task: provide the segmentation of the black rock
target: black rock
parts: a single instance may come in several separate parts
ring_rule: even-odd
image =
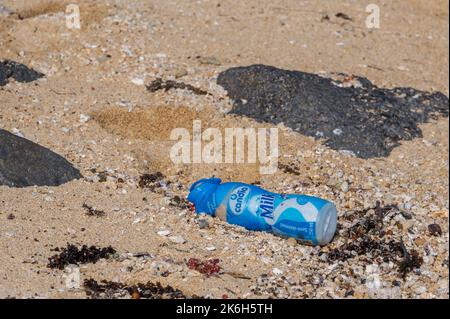
[[[234,104],[231,113],[247,116],[262,122],[277,124],[282,122],[287,126],[300,133],[317,138],[324,138],[326,145],[336,150],[352,151],[356,156],[364,158],[386,156],[403,140],[409,140],[423,136],[418,124],[443,116],[447,117],[449,113],[449,98],[440,92],[430,93],[408,88],[385,89],[374,86],[367,78],[339,74],[357,84],[349,87],[348,82],[334,80],[314,74],[297,71],[290,71],[263,65],[252,65],[245,67],[231,68],[219,74],[217,83],[226,89]]]
[[[13,78],[19,82],[30,82],[35,80],[44,76],[45,75],[41,73],[29,68],[23,64],[18,63],[10,60],[5,60],[0,63],[0,86],[3,86],[7,84],[9,78]]]
[[[57,186],[72,180],[82,178],[80,172],[75,168],[65,159],[52,151],[28,140],[12,134],[4,130],[0,129],[0,185],[5,185],[13,187],[42,186]]]

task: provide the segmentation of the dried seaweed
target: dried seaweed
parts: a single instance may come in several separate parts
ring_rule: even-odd
[[[160,188],[170,183],[171,182],[165,182],[164,180],[165,176],[160,172],[155,172],[157,173],[150,173],[152,174],[147,173],[140,176],[138,184],[140,188],[147,188],[154,192],[159,188]]]
[[[327,258],[330,261],[345,261],[357,257],[364,259],[369,263],[392,262],[398,266],[398,271],[403,278],[411,271],[416,268],[420,268],[423,260],[415,250],[408,252],[401,237],[400,240],[394,238],[389,240],[384,238],[387,232],[384,228],[383,222],[383,218],[393,210],[401,213],[396,204],[383,206],[377,201],[373,214],[368,213],[370,209],[363,210],[349,216],[353,218],[358,218],[357,222],[343,232],[342,236],[348,239],[347,243],[339,247],[333,249],[328,253]]]
[[[162,286],[160,282],[155,283],[151,282],[144,283],[140,283],[133,285],[129,285],[122,283],[103,280],[99,283],[91,278],[85,280],[83,285],[86,291],[86,294],[92,298],[107,298],[122,297],[128,294],[134,299],[146,298],[147,299],[183,299],[187,298],[181,290],[173,288],[172,286]]]
[[[83,245],[80,249],[74,245],[68,243],[66,248],[57,249],[57,251],[61,251],[60,253],[53,256],[49,258],[49,262],[47,267],[54,269],[64,269],[67,265],[72,264],[77,264],[95,263],[99,260],[103,258],[108,258],[112,255],[116,253],[116,250],[110,246],[103,248],[98,248],[95,246],[91,246]]]
[[[403,242],[402,238],[400,242],[400,247],[403,253],[403,259],[400,263],[399,266],[399,270],[402,275],[403,278],[405,278],[407,274],[416,268],[420,268],[423,263],[423,259],[419,255],[417,251],[412,249],[409,253]]]
[[[189,269],[195,270],[207,276],[210,276],[218,273],[221,271],[221,267],[219,265],[220,260],[218,259],[211,259],[203,261],[201,261],[198,259],[194,258],[190,258],[187,263]]]
[[[191,209],[192,205],[186,198],[181,197],[177,195],[176,195],[170,199],[169,205],[180,208],[181,209]]]
[[[153,192],[157,193],[161,193],[165,196],[169,196],[170,200],[169,205],[175,207],[182,209],[191,209],[192,205],[189,201],[183,197],[178,195],[174,195],[170,192],[167,191],[167,187],[172,183],[160,172],[156,172],[154,173],[150,173],[144,174],[140,176],[138,184],[140,188],[144,188],[148,189]]]
[[[104,211],[95,209],[95,208],[84,203],[82,206],[86,211],[86,215],[89,216],[102,217],[106,215],[106,213]]]
[[[338,12],[335,16],[335,17],[350,21],[354,21],[353,20],[351,17],[344,13],[340,12]]]
[[[147,90],[151,92],[155,92],[161,90],[167,91],[171,89],[179,89],[188,90],[192,92],[197,95],[206,95],[209,93],[208,92],[201,89],[195,87],[189,84],[186,84],[182,82],[178,82],[171,80],[169,80],[165,81],[160,78],[157,78],[148,85],[146,86]]]

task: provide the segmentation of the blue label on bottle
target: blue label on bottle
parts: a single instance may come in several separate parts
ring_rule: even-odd
[[[232,214],[237,215],[241,215],[246,208],[246,206],[249,194],[249,187],[245,186],[235,188],[230,195],[229,200],[229,210]]]
[[[267,193],[260,196],[259,207],[260,216],[264,218],[269,220],[273,220],[274,217],[273,212],[274,214],[275,202],[275,195]]]

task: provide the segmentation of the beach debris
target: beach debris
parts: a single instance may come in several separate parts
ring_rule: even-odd
[[[143,174],[139,177],[138,186],[141,188],[148,189],[153,192],[161,194],[165,196],[169,197],[169,205],[181,209],[191,209],[191,204],[185,197],[175,194],[174,193],[180,189],[180,183],[173,183],[160,172],[156,172],[154,173],[147,173]]]
[[[86,211],[86,215],[89,216],[102,217],[106,215],[106,213],[104,211],[95,209],[95,208],[84,203],[82,206]]]
[[[183,237],[179,235],[174,235],[176,236],[170,236],[169,239],[171,242],[178,244],[183,244],[187,241]]]
[[[91,118],[89,115],[81,114],[80,113],[79,121],[80,123],[84,123],[88,122]]]
[[[0,5],[0,16],[7,16],[13,13],[12,12],[9,8],[8,8],[1,4]]]
[[[349,191],[349,185],[347,181],[343,181],[345,182],[342,182],[341,187],[342,192],[346,193],[347,192]]]
[[[429,231],[431,235],[436,236],[441,236],[443,232],[439,224],[435,223],[431,223],[433,224],[428,225],[428,231]]]
[[[396,261],[397,257],[401,256],[402,252],[398,243],[394,241],[390,241],[380,240],[374,239],[369,236],[362,236],[353,242],[342,246],[332,250],[328,254],[328,261],[334,261],[338,260],[343,261],[354,258],[360,256],[366,256],[370,259],[375,259],[379,257],[386,261]]]
[[[88,296],[94,299],[101,298],[118,298],[127,296],[127,295],[133,299],[139,299],[143,298],[148,299],[186,299],[185,295],[181,290],[174,288],[170,285],[164,286],[159,282],[154,283],[149,281],[145,283],[141,283],[130,285],[118,282],[103,280],[99,283],[94,279],[90,278],[84,280],[83,286]]]
[[[298,176],[300,175],[300,170],[295,164],[291,163],[287,164],[279,163],[278,166],[278,168],[282,170],[284,172],[288,174],[292,174]]]
[[[168,235],[172,233],[168,230],[160,230],[162,231],[158,231],[157,234],[162,237],[168,236]]]
[[[327,252],[327,256],[326,260],[333,262],[350,260],[355,258],[375,264],[392,262],[398,269],[398,273],[404,278],[408,272],[420,267],[423,261],[418,252],[414,250],[408,251],[404,245],[402,237],[395,236],[392,232],[392,229],[386,231],[384,222],[387,217],[393,219],[397,216],[402,216],[397,205],[393,204],[382,206],[378,200],[373,210],[369,208],[346,217],[351,221],[356,220],[358,221],[339,235],[347,239],[346,243]]]
[[[27,82],[31,82],[40,78],[44,76],[44,74],[27,67],[26,65],[14,61],[8,60],[0,61],[0,86],[4,86],[8,83],[8,79],[12,78],[17,81],[26,83]]]
[[[170,72],[170,75],[174,76],[176,78],[180,78],[186,76],[188,73],[187,69],[182,67],[178,67],[176,68]]]
[[[288,279],[285,275],[270,275],[264,273],[257,278],[255,283],[250,286],[250,290],[254,295],[259,296],[271,296],[268,298],[286,298],[289,294],[289,289],[295,289],[301,291],[301,284]],[[308,297],[306,294],[302,297]]]
[[[192,270],[195,270],[207,276],[210,276],[218,273],[222,270],[219,264],[220,260],[218,259],[210,259],[203,261],[198,260],[200,259],[194,258],[190,258],[187,263],[188,268]]]
[[[344,13],[340,12],[339,12],[335,14],[335,17],[350,21],[354,21],[353,20],[351,17]]]
[[[419,124],[441,117],[449,117],[449,101],[447,96],[440,92],[426,92],[407,87],[388,89],[376,87],[366,78],[355,76],[341,75],[342,80],[336,80],[319,75],[298,71],[290,71],[264,65],[250,65],[252,66],[230,68],[219,74],[217,81],[228,93],[233,102],[231,113],[252,118],[258,121],[284,125],[299,133],[319,139],[324,139],[324,144],[335,150],[353,152],[357,157],[368,158],[386,156],[403,140],[410,140],[423,136]]]
[[[202,56],[198,56],[196,57],[200,64],[209,65],[213,65],[220,66],[221,64],[221,63],[218,58],[217,58],[213,56],[204,57]]]
[[[165,181],[165,177],[161,172],[158,172],[154,173],[149,173],[143,174],[139,177],[139,181],[138,184],[140,188],[147,188],[154,192],[159,188],[164,188],[171,182],[167,182]]]
[[[198,218],[196,218],[196,222],[200,229],[206,229],[210,227],[211,225],[210,220],[212,223],[211,217],[208,216],[210,215],[202,214],[202,216],[198,215],[197,214]]]
[[[413,217],[413,215],[409,212],[405,211],[401,211],[401,215],[407,220],[411,220]]]
[[[320,22],[321,21],[322,22],[331,20],[330,19],[330,18],[328,14],[323,14],[325,15],[322,15]]]
[[[44,186],[58,186],[72,180],[82,178],[80,172],[61,156],[44,147],[4,130],[0,129],[0,185],[6,185],[11,187]]]
[[[416,268],[420,268],[423,263],[423,258],[419,256],[418,252],[416,250],[412,250],[409,252],[404,244],[403,240],[401,237],[400,243],[400,247],[402,251],[403,255],[403,259],[400,263],[399,266],[399,270],[402,275],[403,278],[405,278],[407,274]]]
[[[272,273],[277,276],[279,276],[283,274],[283,271],[276,267],[275,266],[272,270]]]
[[[97,168],[92,168],[91,167],[90,172],[94,174],[93,176],[85,178],[89,181],[92,182],[96,182],[103,183],[107,181],[109,176],[111,176],[110,172],[106,171],[108,170],[99,171],[98,173]]]
[[[170,200],[169,205],[172,206],[182,209],[190,209],[191,205],[189,201],[185,198],[178,195],[174,195]]]
[[[57,248],[53,251],[60,251],[60,253],[54,255],[49,258],[49,262],[47,266],[52,269],[58,269],[63,270],[67,265],[72,264],[77,264],[75,265],[90,263],[95,263],[99,260],[104,258],[108,258],[116,253],[116,250],[110,246],[103,248],[98,248],[95,246],[90,246],[84,245],[80,248],[72,244],[68,243],[66,248]]]
[[[131,81],[133,84],[138,85],[140,86],[145,84],[144,80],[143,78],[135,77],[137,78],[132,78]]]
[[[209,93],[208,92],[201,89],[195,87],[189,84],[186,84],[182,82],[178,82],[171,80],[169,80],[165,81],[160,78],[157,78],[148,85],[146,86],[147,90],[151,92],[155,92],[161,90],[167,91],[171,89],[177,89],[188,90],[192,92],[197,95],[206,95]]]
[[[237,279],[251,280],[252,278],[244,274],[238,272],[228,271],[224,271],[223,274],[226,274],[231,276]]]

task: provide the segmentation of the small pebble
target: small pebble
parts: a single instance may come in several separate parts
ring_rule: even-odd
[[[436,236],[441,236],[442,234],[442,230],[439,224],[434,223],[429,225],[428,224],[428,229],[431,235]]]
[[[412,214],[408,212],[404,211],[401,211],[401,214],[403,217],[404,218],[407,220],[413,219],[412,218]]]
[[[183,68],[178,68],[176,69],[172,72],[171,72],[174,77],[176,78],[180,78],[188,74],[187,70]]]
[[[181,236],[180,236],[176,235],[178,236],[173,236],[169,237],[169,240],[177,244],[182,244],[186,242],[186,240]]]
[[[221,64],[221,62],[215,57],[199,57],[199,59],[198,59],[201,64],[210,65],[215,65],[217,66]]]
[[[292,246],[296,246],[298,243],[296,239],[292,237],[291,237],[286,240],[287,244],[291,245]]]
[[[279,275],[283,274],[283,271],[278,268],[276,268],[276,267],[272,269],[272,271],[275,275]]]
[[[198,218],[197,223],[200,229],[205,229],[210,227],[209,223],[207,219],[199,219]]]
[[[80,119],[78,120],[82,123],[85,123],[90,120],[90,116],[84,114],[80,114]]]
[[[157,232],[158,235],[163,237],[168,236],[171,232],[168,230],[162,230]]]
[[[144,80],[141,78],[134,78],[130,80],[132,81],[131,82],[136,85],[144,85]]]
[[[419,293],[419,295],[424,293],[427,292],[427,288],[423,286],[416,288],[415,291],[418,295]]]
[[[344,181],[341,185],[341,188],[342,192],[346,193],[347,192],[349,191],[349,187],[348,182]]]

